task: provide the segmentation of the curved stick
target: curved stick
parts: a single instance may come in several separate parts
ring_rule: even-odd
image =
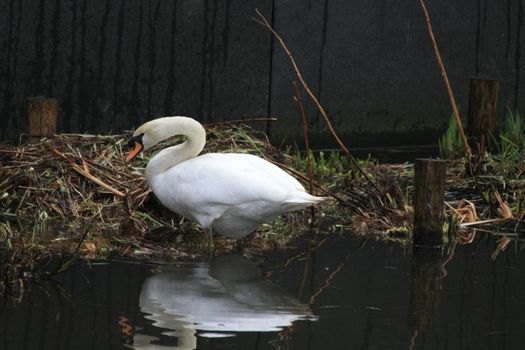
[[[337,134],[330,121],[324,109],[303,78],[295,60],[290,51],[279,34],[275,31],[271,25],[257,8],[256,12],[261,19],[254,18],[255,21],[269,30],[274,36],[280,44],[290,60],[296,75],[299,81],[322,115],[333,137],[339,146],[350,159],[353,164],[374,188],[376,191],[381,192],[379,188],[368,175],[353,156],[348,148],[346,147]]]
[[[419,0],[420,3],[425,16],[425,20],[429,34],[435,53],[437,61],[441,71],[441,73],[445,83],[453,111],[463,143],[464,143],[465,153],[469,160],[469,164],[472,153],[463,129],[462,124],[457,106],[447,74],[439,51],[433,31],[430,20],[428,11],[423,0]]]

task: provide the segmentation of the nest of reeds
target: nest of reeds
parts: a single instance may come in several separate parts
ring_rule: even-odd
[[[103,257],[112,250],[123,254],[170,257],[192,254],[205,239],[196,225],[163,208],[157,201],[146,183],[143,171],[149,157],[145,156],[131,165],[124,162],[126,153],[127,135],[108,135],[62,134],[33,143],[16,147],[4,145],[0,149],[0,241],[4,243],[22,237],[27,241],[36,244],[42,242],[50,249],[71,252],[80,251],[84,257]],[[204,152],[219,152],[228,151],[254,153],[277,163],[285,162],[287,156],[272,147],[264,135],[245,125],[223,123],[207,127],[208,141]],[[254,235],[253,240],[263,247],[282,244],[284,238],[272,234],[281,225],[278,219],[276,227],[262,226],[261,231],[267,239],[261,240],[261,235]],[[173,138],[156,146],[148,155],[153,155],[159,150],[182,140]],[[218,248],[228,249],[233,246],[229,240],[218,240]]]

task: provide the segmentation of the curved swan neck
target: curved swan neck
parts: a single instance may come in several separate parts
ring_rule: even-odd
[[[155,131],[151,132],[155,142],[156,143],[176,135],[183,135],[187,137],[186,141],[181,144],[169,147],[162,150],[153,158],[149,162],[146,168],[146,176],[149,181],[152,177],[165,171],[179,163],[197,156],[202,150],[206,142],[206,132],[202,125],[198,122],[190,118],[184,117],[166,117],[152,121],[151,128]]]

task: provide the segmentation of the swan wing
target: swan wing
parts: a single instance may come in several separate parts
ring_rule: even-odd
[[[275,165],[256,156],[244,154],[223,154],[211,153],[185,161],[167,171],[164,178],[167,183],[176,183],[178,197],[183,194],[185,198],[191,196],[209,203],[232,205],[255,201],[283,202],[292,198],[298,192],[305,192],[304,187],[294,178]]]
[[[166,207],[183,215],[200,212],[207,215],[218,217],[226,210],[236,206],[250,207],[250,203],[257,203],[259,207],[266,204],[278,211],[287,211],[277,204],[301,206],[318,201],[318,197],[310,196],[297,180],[273,164],[256,156],[244,154],[226,154],[210,153],[183,162],[150,180],[153,190]]]

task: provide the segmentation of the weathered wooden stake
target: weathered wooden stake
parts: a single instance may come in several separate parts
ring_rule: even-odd
[[[57,133],[58,101],[55,99],[40,97],[27,98],[28,133],[28,138],[29,142],[33,142],[37,141],[41,138],[50,136]]]
[[[468,115],[468,127],[470,135],[473,139],[476,145],[474,152],[483,154],[486,147],[489,134],[494,132],[495,120],[495,114],[498,101],[500,85],[498,80],[480,79],[471,79],[470,84],[469,110]]]
[[[444,194],[446,171],[447,162],[443,160],[423,159],[416,159],[414,164],[415,170],[415,177],[414,181],[415,185],[414,216],[414,245],[421,246],[439,246],[443,244],[444,203]]]

